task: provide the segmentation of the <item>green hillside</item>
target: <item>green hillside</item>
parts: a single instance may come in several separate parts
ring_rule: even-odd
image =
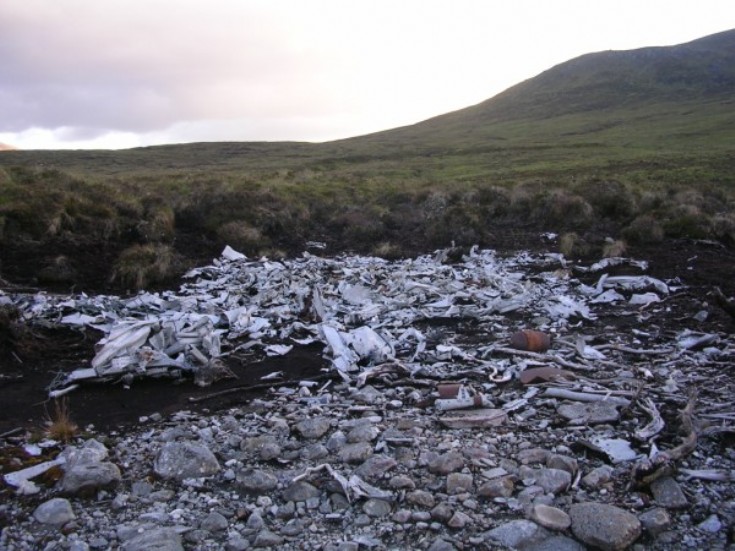
[[[333,251],[351,249],[388,255],[406,254],[451,243],[497,245],[510,230],[556,230],[575,236],[571,243],[593,244],[601,234],[623,239],[632,244],[675,236],[735,240],[735,29],[676,46],[593,53],[562,63],[480,104],[397,129],[327,143],[263,142],[181,144],[114,151],[0,151],[0,276],[27,279],[46,269],[54,277],[60,272],[78,274],[88,268],[82,259],[91,251],[108,266],[104,281],[133,286],[163,278],[229,243],[251,254],[298,252],[310,240],[325,240]],[[141,272],[140,265],[156,264]]]

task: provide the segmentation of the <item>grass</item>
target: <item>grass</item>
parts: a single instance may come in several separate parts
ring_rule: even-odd
[[[79,428],[72,419],[67,398],[63,397],[55,400],[53,413],[47,416],[46,427],[44,432],[46,437],[60,442],[67,443],[79,434]]]
[[[726,33],[701,44],[649,51],[643,56],[595,54],[560,65],[481,104],[413,125],[346,140],[323,143],[269,142],[184,144],[115,151],[5,151],[0,154],[0,261],[12,273],[13,261],[22,255],[42,269],[63,255],[78,272],[80,259],[100,257],[100,249],[113,258],[111,276],[116,285],[138,288],[169,277],[186,263],[200,262],[228,243],[249,255],[299,253],[308,241],[327,241],[330,253],[343,250],[399,256],[449,245],[487,244],[512,227],[577,235],[568,248],[591,247],[594,233],[635,244],[656,242],[669,237],[735,240],[735,114],[732,85],[735,79],[734,33]],[[704,69],[718,66],[716,79]]]

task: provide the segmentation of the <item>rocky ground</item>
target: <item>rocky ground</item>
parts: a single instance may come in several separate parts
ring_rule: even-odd
[[[653,273],[672,289],[660,300],[634,304],[629,292],[617,304],[594,303],[591,318],[568,318],[561,323],[516,311],[477,319],[433,319],[418,328],[427,336],[426,347],[443,369],[411,372],[399,358],[365,367],[361,377],[340,378],[324,362],[259,389],[216,397],[220,385],[198,391],[189,408],[171,411],[171,403],[150,396],[133,423],[88,426],[67,445],[41,437],[23,424],[24,417],[6,418],[8,430],[2,437],[0,464],[5,478],[0,509],[1,549],[356,549],[522,549],[526,550],[621,549],[728,549],[731,545],[735,511],[733,428],[733,358],[732,321],[712,301],[712,279],[731,272],[729,253],[707,247],[685,251],[680,268],[659,264]],[[530,325],[553,336],[550,351],[526,352],[510,347],[511,332]],[[565,280],[569,288],[594,284],[601,276],[575,272]],[[27,481],[7,476],[45,462],[52,468]],[[543,281],[550,269],[528,266],[523,281]],[[716,266],[718,258],[726,261],[721,274],[699,272],[700,265]],[[465,395],[472,407],[456,407]]]

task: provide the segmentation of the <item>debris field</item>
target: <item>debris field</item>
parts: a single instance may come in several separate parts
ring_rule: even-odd
[[[117,385],[120,393],[134,393],[141,380],[154,378],[209,388],[192,400],[192,411],[144,416],[137,427],[100,434],[91,427],[68,446],[47,439],[32,444],[25,433],[2,434],[4,475],[1,547],[9,549],[248,549],[499,549],[726,549],[735,523],[733,362],[735,343],[717,306],[692,293],[676,275],[661,279],[648,275],[644,259],[610,258],[583,265],[556,253],[500,253],[474,248],[459,256],[451,248],[411,259],[393,261],[352,255],[324,257],[308,253],[289,260],[250,259],[228,247],[213,264],[190,271],[178,291],[139,294],[133,297],[0,293],[0,305],[13,307],[26,325],[90,328],[103,334],[87,362],[52,378],[47,389],[50,400],[71,399],[87,385]],[[308,378],[293,381],[277,371],[262,376],[260,397],[244,399],[226,411],[202,412],[200,407],[223,393],[236,401],[245,386],[217,387],[245,366],[315,345],[322,349],[325,368]]]

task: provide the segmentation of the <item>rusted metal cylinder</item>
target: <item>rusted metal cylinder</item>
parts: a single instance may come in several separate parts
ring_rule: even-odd
[[[535,352],[544,352],[550,348],[550,337],[545,333],[534,330],[522,330],[511,335],[510,340],[511,347],[520,350]]]

